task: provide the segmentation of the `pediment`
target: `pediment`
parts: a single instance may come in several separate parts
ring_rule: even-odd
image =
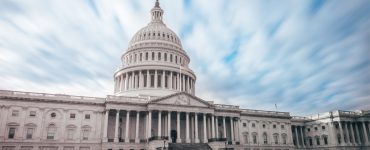
[[[182,92],[180,93],[178,93],[163,97],[151,101],[151,103],[158,104],[165,104],[182,106],[186,106],[203,107],[209,107],[210,105],[209,103],[199,98],[189,94]]]

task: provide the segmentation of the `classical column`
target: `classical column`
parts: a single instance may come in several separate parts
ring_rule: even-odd
[[[170,71],[170,80],[168,85],[169,89],[173,89],[173,73],[174,72]]]
[[[339,144],[343,145],[344,143],[344,134],[342,126],[342,123],[340,121],[338,122],[339,126],[341,139],[341,143]]]
[[[129,120],[130,116],[130,111],[127,111],[126,116],[126,129],[125,138],[125,142],[128,143],[130,142],[129,135],[129,128],[130,122],[129,124],[130,118]]]
[[[364,138],[365,142],[364,144],[369,144],[368,134],[367,133],[366,126],[366,122],[362,122],[362,124],[365,140]]]
[[[108,108],[105,112],[104,124],[103,135],[103,141],[106,142],[108,141],[108,135],[107,137],[108,130],[107,132],[108,128],[108,122],[109,114],[109,110]]]
[[[299,143],[298,132],[297,128],[298,126],[293,127],[295,128],[296,140],[296,146],[299,147],[301,145]]]
[[[180,143],[181,143],[181,139],[180,132],[181,134],[180,125],[180,112],[177,112],[177,141],[175,142]]]
[[[146,85],[146,88],[149,88],[150,86],[150,74],[148,69],[147,71],[146,75],[147,73],[146,79],[147,77],[146,83],[147,81]]]
[[[143,75],[141,69],[139,72],[139,88],[142,89],[143,87]]]
[[[234,135],[234,124],[233,119],[231,116],[230,118],[231,132],[231,140],[233,144],[235,142]]]
[[[190,143],[189,130],[189,112],[186,112],[186,143]]]
[[[203,114],[203,120],[204,134],[204,139],[203,143],[208,143],[207,133],[206,120],[206,114]]]
[[[168,114],[168,121],[167,119],[168,123],[167,128],[168,129],[167,133],[168,139],[169,137],[169,142],[172,142],[171,135],[171,111],[169,111]]]
[[[219,117],[215,116],[215,128],[216,138],[219,138],[218,129],[219,131],[218,126],[218,118]]]
[[[165,77],[165,70],[163,70],[162,73],[162,89],[166,88],[165,87],[165,82],[166,84]],[[168,85],[168,84],[167,83],[167,85]]]
[[[349,144],[349,133],[348,126],[348,122],[344,122],[344,126],[346,134],[346,144]]]
[[[353,126],[351,122],[349,122],[350,124],[351,134],[352,144],[356,144],[355,138],[355,134],[353,128]]]
[[[200,141],[199,140],[198,127],[198,115],[199,114],[195,113],[195,143],[199,143]]]
[[[227,138],[226,129],[226,123],[225,118],[227,117],[223,116],[223,138]]]
[[[119,120],[119,114],[120,110],[117,110],[116,115],[115,129],[114,142],[119,142],[118,136],[118,132]]]
[[[303,126],[300,128],[302,142],[302,146],[306,146],[304,141],[304,137]]]
[[[215,138],[215,121],[213,113],[211,117],[212,121],[212,138]]]
[[[336,131],[334,122],[332,122],[334,121],[330,122],[329,127],[330,134],[329,137],[330,138],[332,139],[330,141],[332,142],[329,144],[336,145],[338,144],[337,139],[337,132]]]
[[[355,129],[357,134],[356,135],[358,136],[356,136],[358,140],[358,144],[361,144],[362,142],[360,136],[360,134],[357,123],[355,121]]]
[[[159,71],[155,70],[154,83],[154,88],[157,88],[158,86],[158,72]]]
[[[159,111],[158,114],[158,135],[160,138],[161,134],[161,127],[162,129],[161,124],[161,120],[162,116],[161,115],[161,111]]]
[[[139,143],[140,142],[139,137],[139,127],[140,113],[141,112],[137,111],[136,118],[136,130],[135,139],[135,143]]]
[[[152,136],[151,129],[152,131],[152,111],[149,111],[148,124],[148,129],[147,127],[148,133],[148,138],[151,138]]]

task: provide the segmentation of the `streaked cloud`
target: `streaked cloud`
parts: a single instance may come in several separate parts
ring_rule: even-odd
[[[161,0],[161,6],[165,11],[165,23],[182,38],[183,45],[191,59],[191,66],[197,75],[196,93],[199,97],[220,103],[240,105],[244,108],[275,110],[275,103],[280,111],[288,111],[296,115],[301,115],[338,109],[370,109],[370,44],[370,2],[365,0],[290,1],[247,0]],[[86,0],[82,1],[66,0],[47,1],[43,0],[28,1],[14,0],[1,0],[0,8],[0,89],[88,95],[102,97],[113,92],[113,73],[120,63],[120,55],[124,52],[131,37],[149,22],[149,12],[155,1],[143,0]]]

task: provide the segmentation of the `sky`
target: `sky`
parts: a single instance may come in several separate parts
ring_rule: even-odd
[[[160,5],[164,12],[164,23],[181,37],[183,47],[191,59],[190,66],[197,75],[196,88],[196,96],[216,103],[238,105],[242,108],[290,112],[293,115],[307,115],[340,109],[345,110],[353,110],[370,109],[370,0],[364,0],[214,0],[160,0]],[[150,22],[150,10],[154,5],[154,0],[32,0],[0,0],[0,90],[10,90],[103,97],[113,94],[113,74],[120,65],[120,57],[125,51],[132,36],[140,29]]]

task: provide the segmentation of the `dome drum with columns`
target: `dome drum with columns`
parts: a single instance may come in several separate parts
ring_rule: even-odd
[[[162,20],[163,12],[159,5],[159,2],[157,1],[154,8],[151,10],[152,20],[148,25],[137,32],[130,42],[127,51],[121,56],[122,65],[116,72],[114,75],[115,87],[115,96],[164,96],[180,92],[186,92],[193,95],[195,94],[195,85],[196,77],[193,71],[189,67],[190,60],[186,53],[182,47],[179,37],[170,29],[166,27]]]

